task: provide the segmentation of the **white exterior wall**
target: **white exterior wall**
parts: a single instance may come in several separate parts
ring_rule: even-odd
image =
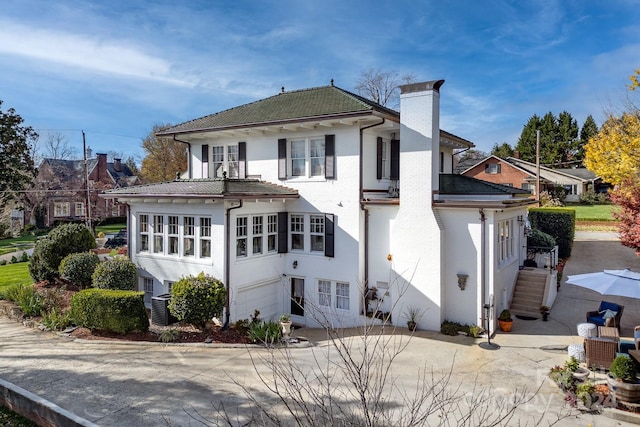
[[[439,92],[431,90],[401,94],[400,165],[400,204],[397,216],[391,227],[392,274],[398,277],[396,288],[392,290],[400,299],[393,311],[393,319],[402,319],[408,307],[415,307],[420,311],[419,328],[423,329],[438,330],[443,319],[442,304],[442,250],[441,229],[434,214],[432,206],[432,192],[438,189],[439,133]]]

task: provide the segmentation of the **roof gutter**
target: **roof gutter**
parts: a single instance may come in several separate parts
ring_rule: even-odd
[[[364,212],[364,235],[363,239],[364,251],[364,264],[363,281],[366,291],[364,296],[371,294],[368,292],[369,288],[368,278],[369,268],[369,250],[368,246],[369,240],[369,212],[362,201],[363,199],[363,132],[367,129],[382,125],[386,122],[386,118],[381,118],[381,122],[360,128],[359,133],[359,199],[360,207]],[[365,296],[365,298],[364,305],[365,316],[366,314],[368,302]]]
[[[174,141],[186,144],[188,147],[188,155],[187,159],[188,165],[188,174],[189,178],[192,178],[192,174],[191,147],[191,143],[186,141],[180,140],[176,138],[176,134],[173,134],[173,139]],[[158,134],[156,135],[160,135],[162,134]]]
[[[226,221],[225,234],[226,232],[225,241],[225,283],[226,291],[225,314],[225,320],[224,324],[223,329],[228,329],[230,325],[230,231],[231,227],[230,222],[230,214],[231,210],[242,208],[243,204],[243,200],[241,198],[239,201],[239,205],[230,207],[226,209]]]

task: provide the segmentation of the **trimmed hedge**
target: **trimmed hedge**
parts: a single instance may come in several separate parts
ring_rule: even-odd
[[[115,258],[103,262],[98,265],[93,273],[92,278],[94,287],[103,289],[124,290],[135,290],[137,281],[137,269],[135,264],[126,258]]]
[[[149,322],[144,303],[144,292],[113,290],[91,288],[76,293],[71,299],[71,315],[76,325],[95,330],[109,331],[123,334],[134,331],[147,331],[149,327]]]
[[[529,211],[529,220],[532,228],[539,230],[550,235],[555,239],[559,249],[559,259],[568,258],[571,254],[574,239],[575,229],[575,209],[543,208],[531,208]]]
[[[83,288],[91,287],[92,281],[92,276],[96,268],[100,262],[98,255],[90,252],[85,252],[81,253],[76,253],[68,255],[61,261],[59,268],[60,276]]]
[[[226,301],[226,290],[223,283],[217,279],[202,272],[197,276],[189,276],[181,279],[172,285],[171,299],[168,305],[170,313],[179,320],[196,325],[203,325],[215,316],[220,317]]]

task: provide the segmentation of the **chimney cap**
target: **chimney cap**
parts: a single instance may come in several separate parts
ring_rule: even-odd
[[[419,92],[427,91],[432,90],[439,92],[440,87],[444,84],[445,80],[443,79],[441,80],[437,80],[425,82],[416,83],[412,83],[404,85],[400,85],[401,94]]]

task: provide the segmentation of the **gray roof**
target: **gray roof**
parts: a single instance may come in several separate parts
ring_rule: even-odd
[[[523,195],[531,194],[528,191],[508,186],[480,180],[463,175],[453,174],[440,174],[439,189],[439,194],[447,194],[451,195],[455,194],[462,195],[496,195],[500,194]]]
[[[186,122],[158,132],[157,135],[168,135],[200,131],[226,129],[298,121],[311,118],[317,119],[368,114],[375,112],[385,115],[399,118],[399,113],[358,95],[332,85],[286,92],[260,100]]]
[[[108,198],[127,197],[160,197],[177,198],[181,197],[192,198],[298,198],[298,190],[263,181],[246,179],[190,179],[188,180],[177,180],[169,182],[134,186],[107,191],[103,196]]]
[[[563,168],[555,170],[562,172],[566,174],[574,176],[581,179],[587,180],[591,180],[596,179],[595,173],[585,168]]]

